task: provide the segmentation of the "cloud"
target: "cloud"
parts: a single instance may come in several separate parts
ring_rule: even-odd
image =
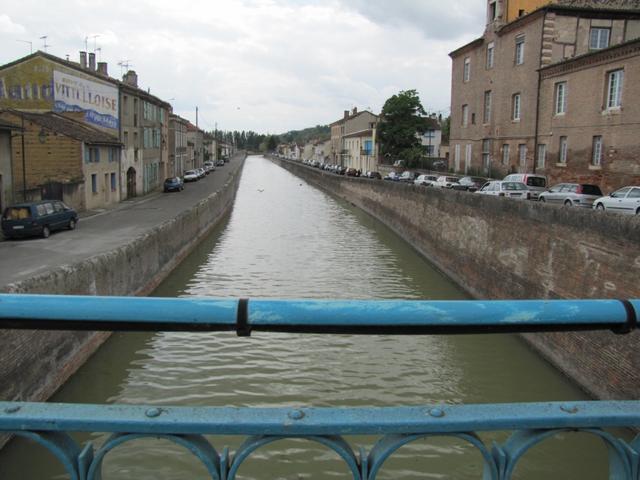
[[[22,0],[20,4],[8,3],[0,17],[0,27],[20,20],[23,40],[34,39],[34,49],[40,45],[39,37],[47,33],[50,54],[77,59],[79,50],[84,50],[87,36],[89,50],[99,46],[101,60],[108,62],[110,75],[119,78],[124,69],[117,64],[126,59],[138,73],[140,86],[163,99],[170,99],[177,113],[195,122],[195,107],[199,107],[200,125],[204,127],[277,133],[331,122],[341,117],[342,111],[355,106],[379,111],[387,98],[401,90],[417,89],[426,108],[431,111],[448,110],[450,90],[450,60],[447,53],[481,34],[484,26],[478,0],[459,0],[442,5],[433,1],[333,0],[238,0],[223,2],[191,0],[188,7],[170,0],[103,1],[99,27],[92,21],[95,12],[88,0],[64,0],[64,9],[35,0]],[[25,55],[24,44],[5,41],[0,52],[0,65]]]
[[[0,33],[7,35],[20,35],[26,32],[26,28],[20,24],[14,23],[10,17],[5,14],[0,14]]]

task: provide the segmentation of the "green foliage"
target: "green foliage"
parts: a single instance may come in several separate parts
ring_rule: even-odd
[[[331,134],[330,131],[330,127],[326,125],[318,125],[301,130],[296,130],[290,131],[284,134],[280,135],[281,141],[285,143],[292,143],[305,144],[312,140],[318,140],[322,141],[330,139]]]
[[[425,149],[421,144],[417,135],[426,132],[426,114],[416,90],[407,90],[391,97],[384,104],[381,115],[381,120],[378,130],[378,136],[382,158],[391,162],[397,159],[406,160],[409,166],[420,160],[425,153]]]

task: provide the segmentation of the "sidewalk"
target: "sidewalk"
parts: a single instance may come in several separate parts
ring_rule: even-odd
[[[65,265],[72,264],[119,247],[133,240],[166,221],[191,208],[203,199],[220,190],[231,174],[242,168],[244,155],[240,154],[235,156],[229,163],[197,182],[187,183],[183,191],[167,193],[157,192],[146,196],[123,201],[112,208],[82,212],[77,228],[72,231],[65,230],[53,233],[48,239],[38,238],[4,241],[0,242],[0,292],[8,285],[48,271],[54,271]]]

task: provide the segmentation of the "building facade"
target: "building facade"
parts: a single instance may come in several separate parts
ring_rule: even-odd
[[[378,116],[366,110],[359,112],[357,108],[353,108],[351,112],[345,109],[343,118],[330,124],[331,134],[331,163],[346,167],[350,167],[351,158],[355,156],[354,151],[350,151],[346,142],[347,137],[353,139],[352,134],[375,130],[379,121]],[[371,151],[374,152],[375,158],[367,161],[377,164],[377,147],[374,146]],[[370,135],[375,143],[375,131]],[[352,140],[349,145],[355,144]]]
[[[204,139],[204,132],[190,122],[187,124],[187,139],[188,157],[187,161],[188,165],[188,169],[199,168],[203,167],[204,157],[203,143]]]
[[[188,120],[174,114],[170,114],[169,123],[169,159],[167,176],[177,176],[182,177],[188,165],[187,136],[187,132]]]
[[[573,169],[584,162],[576,159],[571,168],[565,168],[558,177],[558,169],[550,169],[545,156],[554,154],[553,149],[561,148],[558,141],[550,142],[549,138],[563,136],[557,128],[564,127],[560,118],[543,126],[543,119],[554,100],[548,91],[548,84],[563,83],[548,79],[564,65],[586,56],[591,60],[582,60],[582,68],[591,68],[599,54],[640,37],[640,13],[615,9],[567,7],[560,5],[547,5],[505,24],[500,15],[504,2],[497,2],[498,15],[495,21],[488,24],[484,36],[449,54],[453,60],[452,81],[450,165],[456,172],[475,173],[499,177],[510,172],[535,172],[539,165],[545,165],[552,184],[561,179],[577,178],[580,174]],[[591,110],[601,106],[602,95],[586,97],[573,90],[574,100],[592,104]],[[620,121],[619,129],[632,128],[633,122],[640,121],[631,115],[615,117]],[[624,85],[619,83],[624,95],[638,79],[627,74]],[[575,111],[570,119],[577,128],[589,119]],[[488,18],[492,17],[493,2],[490,1]],[[590,149],[582,151],[581,156],[590,155]],[[568,98],[566,89],[563,98]]]
[[[12,110],[0,110],[0,121],[24,126],[19,135],[13,135],[11,147],[12,154],[13,192],[13,202],[32,201],[43,199],[55,199],[62,200],[79,211],[107,207],[120,201],[119,175],[121,148],[119,140],[103,131],[54,112],[37,113]]]
[[[12,160],[11,139],[14,131],[19,132],[21,127],[6,121],[0,121],[0,215],[6,207],[14,201],[13,187]]]

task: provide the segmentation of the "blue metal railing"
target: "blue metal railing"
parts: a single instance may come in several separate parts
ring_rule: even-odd
[[[282,439],[303,438],[317,442],[334,451],[344,461],[355,480],[374,480],[387,459],[403,445],[425,437],[450,436],[471,443],[481,454],[484,466],[483,479],[509,480],[520,459],[535,445],[563,431],[582,431],[596,436],[605,443],[609,450],[610,479],[640,480],[640,435],[632,442],[617,438],[604,429],[612,427],[640,427],[640,400],[624,401],[467,405],[426,405],[422,407],[268,409],[260,408],[152,407],[115,405],[87,405],[17,402],[0,402],[0,431],[26,437],[40,443],[55,455],[73,480],[100,480],[103,459],[113,449],[129,441],[145,437],[165,438],[187,449],[201,461],[213,479],[233,480],[244,461],[259,447]],[[205,331],[234,331],[243,336],[255,331],[381,333],[402,334],[596,330],[608,329],[621,334],[636,331],[639,300],[515,301],[325,301],[133,298],[20,295],[0,295],[0,328],[27,328],[84,330]],[[232,454],[225,448],[219,452],[203,435],[243,435],[247,440]],[[81,447],[67,432],[110,432],[110,438],[96,451],[90,442]],[[343,437],[362,434],[373,435],[379,438],[370,450],[354,450]],[[484,444],[476,432],[509,430],[513,434],[503,443]]]

